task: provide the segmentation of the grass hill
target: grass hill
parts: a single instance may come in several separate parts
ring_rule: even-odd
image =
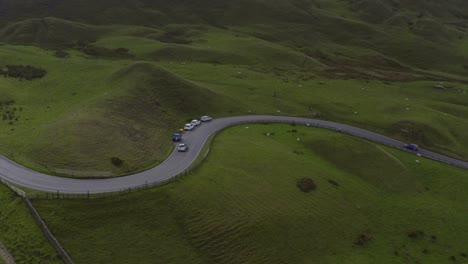
[[[98,31],[95,27],[88,25],[51,17],[47,17],[45,18],[35,18],[11,24],[3,28],[0,32],[1,39],[9,43],[15,44],[34,45],[44,47],[69,47],[79,41],[84,41],[95,42],[98,36]]]
[[[82,33],[84,29],[90,33],[85,40],[92,40],[97,37],[92,29],[82,24],[107,25],[135,25],[156,28],[171,24],[189,24],[207,25],[249,33],[254,36],[297,50],[309,49],[324,52],[330,57],[334,52],[322,49],[330,44],[367,49],[382,53],[386,56],[420,68],[451,72],[461,74],[466,72],[463,63],[468,59],[457,51],[458,47],[454,44],[465,39],[467,32],[465,15],[468,11],[466,2],[455,0],[441,2],[415,1],[392,1],[388,0],[372,1],[361,0],[357,1],[337,0],[333,1],[303,0],[252,1],[238,0],[221,3],[210,1],[98,1],[80,1],[74,0],[58,1],[42,0],[20,2],[9,0],[3,0],[0,5],[2,11],[3,23],[11,24],[27,18],[34,19],[7,26],[8,34],[0,34],[0,40],[11,42],[21,40],[22,44],[42,45],[37,40],[37,34],[41,38],[56,37],[60,43],[61,29],[71,29],[66,35],[70,41],[84,38]],[[75,22],[68,22],[51,18],[42,20],[38,17],[56,17]],[[441,59],[453,65],[440,65]],[[359,61],[367,61],[361,57]],[[50,23],[52,28],[46,28]],[[69,23],[82,23],[76,25]],[[31,34],[32,28],[36,30]],[[11,35],[15,32],[16,37]]]
[[[43,172],[76,177],[118,176],[154,166],[165,159],[173,147],[169,136],[188,120],[206,114],[217,117],[247,114],[282,114],[331,120],[361,127],[458,158],[468,160],[468,15],[468,3],[463,0],[432,1],[420,0],[241,0],[224,1],[202,0],[0,0],[0,153],[26,166]],[[50,227],[77,263],[153,263],[156,259],[163,263],[462,263],[466,261],[466,172],[428,160],[415,161],[415,156],[329,131],[284,125],[248,125],[226,130],[215,143],[206,162],[194,175],[170,185],[126,196],[86,201],[34,201]],[[49,249],[39,247],[31,253],[30,243],[26,247],[24,237],[37,237],[23,220],[14,197],[0,186],[1,214],[0,238],[21,263],[52,262],[56,259]]]
[[[47,72],[43,78],[27,81],[1,76],[0,102],[15,100],[15,105],[2,108],[7,126],[1,126],[2,153],[26,165],[48,172],[66,168],[75,170],[111,172],[121,174],[143,168],[162,160],[171,146],[165,139],[186,120],[205,113],[216,116],[256,113],[297,115],[334,120],[360,126],[460,158],[466,158],[468,153],[463,147],[468,140],[465,103],[468,50],[466,3],[454,0],[442,3],[429,1],[344,1],[297,0],[255,1],[236,0],[228,2],[200,1],[108,1],[46,0],[22,1],[2,0],[0,4],[0,67],[18,64],[30,65]],[[115,168],[108,160],[114,156],[127,160],[127,167]],[[441,83],[451,88],[445,91],[434,91],[432,87]],[[159,149],[150,154],[143,146]]]
[[[226,130],[215,139],[208,158],[197,171],[175,183],[159,188],[117,197],[82,201],[58,200],[52,201],[36,200],[35,204],[54,233],[69,252],[76,263],[126,263],[130,262],[153,263],[157,260],[163,263],[351,263],[465,263],[467,259],[467,200],[466,185],[468,181],[466,171],[425,159],[415,162],[416,156],[345,135],[318,129],[286,125],[248,125]],[[304,178],[310,178],[316,187],[307,193],[300,190],[297,185]]]

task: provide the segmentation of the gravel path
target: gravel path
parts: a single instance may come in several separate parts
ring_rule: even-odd
[[[184,134],[183,140],[190,148],[188,152],[180,153],[175,150],[172,153],[163,163],[151,169],[131,175],[122,177],[105,179],[77,179],[65,178],[48,175],[31,170],[20,165],[0,155],[0,177],[13,184],[32,189],[56,193],[56,192],[73,194],[100,193],[122,191],[129,188],[135,188],[139,186],[150,185],[166,182],[184,171],[191,165],[201,151],[206,141],[211,134],[230,126],[248,123],[283,123],[298,124],[329,129],[356,136],[399,149],[404,150],[403,142],[366,130],[342,124],[327,121],[295,117],[251,115],[252,116],[241,116],[216,119],[210,122],[202,124],[193,130]],[[468,162],[458,160],[422,149],[418,151],[421,156],[463,168],[468,169]]]
[[[9,252],[5,246],[0,242],[0,258],[2,258],[5,262],[7,264],[16,264],[15,260],[14,259]]]

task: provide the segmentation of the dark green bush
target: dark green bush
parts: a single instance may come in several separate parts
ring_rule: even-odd
[[[0,75],[3,75],[7,77],[17,78],[22,79],[31,80],[44,77],[46,73],[46,70],[28,65],[8,65],[1,69],[0,71]]]
[[[111,160],[112,164],[117,167],[119,167],[123,165],[124,161],[117,157],[112,157]]]

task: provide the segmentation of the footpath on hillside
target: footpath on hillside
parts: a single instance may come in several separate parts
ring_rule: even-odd
[[[2,259],[4,260],[6,264],[16,264],[15,260],[14,259],[11,255],[7,249],[3,244],[4,243],[0,242],[0,259]]]

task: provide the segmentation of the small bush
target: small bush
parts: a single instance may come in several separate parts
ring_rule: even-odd
[[[407,235],[409,238],[416,239],[424,236],[425,234],[424,232],[420,230],[415,230],[417,231],[412,231],[407,233]]]
[[[117,157],[112,157],[111,160],[112,164],[117,167],[119,167],[123,165],[124,161]]]
[[[328,180],[328,182],[332,185],[336,186],[337,188],[339,185],[339,183],[333,180]]]
[[[372,237],[366,234],[361,234],[361,236],[360,234],[354,243],[356,245],[360,246],[364,246],[368,244],[372,239]]]
[[[300,190],[307,193],[313,190],[316,190],[317,186],[313,180],[309,178],[303,178],[299,180],[296,185]]]
[[[61,50],[57,50],[56,52],[55,50],[54,56],[58,58],[67,58],[69,57],[69,53],[66,52]]]
[[[3,76],[21,79],[31,80],[44,77],[46,73],[46,70],[28,65],[7,65],[6,67],[0,70],[0,75],[5,75]]]
[[[80,51],[88,55],[97,57],[108,58],[124,59],[131,58],[134,56],[128,52],[130,51],[126,48],[109,49],[107,48],[96,46],[86,43],[81,43],[81,42],[76,44],[76,48]]]

